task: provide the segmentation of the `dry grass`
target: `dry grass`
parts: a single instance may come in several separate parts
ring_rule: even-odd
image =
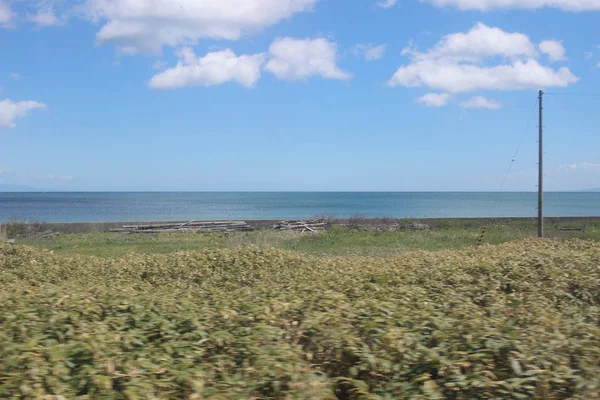
[[[43,222],[37,221],[30,221],[15,219],[9,219],[1,226],[3,227],[4,235],[9,239],[28,237],[48,230],[49,226],[48,224]]]
[[[383,257],[324,257],[256,247],[182,252],[168,255],[134,254],[112,259],[63,255],[22,246],[0,245],[0,398],[36,399],[51,396],[116,399],[205,399],[492,399],[598,399],[600,375],[600,244],[592,241],[526,240],[495,246],[472,247],[461,251],[415,252]]]

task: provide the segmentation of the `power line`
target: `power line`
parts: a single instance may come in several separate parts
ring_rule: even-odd
[[[520,138],[519,143],[512,158],[508,169],[502,181],[500,188],[500,193],[504,191],[505,185],[508,178],[511,172],[515,162],[523,143],[525,136],[528,132],[533,118],[533,112],[536,108],[538,104],[539,99],[537,97],[535,103],[531,110],[525,128],[522,133]],[[497,207],[500,200],[498,197],[494,202],[490,211],[492,217]],[[483,234],[482,232],[482,236],[486,235],[485,234],[485,229]],[[484,239],[480,238],[480,242]]]
[[[600,93],[562,93],[548,92],[544,92],[545,95],[549,95],[568,96],[577,96],[596,97],[600,97]]]
[[[503,179],[500,191],[502,192],[506,183],[507,179],[511,172],[515,162],[523,143],[525,136],[528,132],[532,119],[532,113],[536,108],[540,99],[536,98],[535,104],[530,112],[525,129],[522,134],[519,143],[511,161],[508,169]]]

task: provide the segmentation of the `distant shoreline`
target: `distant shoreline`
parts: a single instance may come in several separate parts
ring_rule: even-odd
[[[409,221],[421,224],[425,224],[434,229],[447,227],[453,225],[464,228],[477,228],[491,225],[520,222],[527,223],[534,223],[537,219],[533,217],[508,217],[492,218],[487,217],[483,218],[360,218],[352,222],[355,226],[366,229],[390,226]],[[54,232],[67,233],[79,233],[108,232],[112,229],[117,229],[127,225],[147,225],[176,223],[185,223],[190,221],[136,221],[134,222],[59,222],[43,223],[44,227]],[[551,217],[545,218],[545,222],[549,226],[590,221],[600,221],[600,216],[591,216],[587,217]],[[272,219],[270,220],[243,220],[256,230],[267,230],[284,219]],[[333,219],[329,222],[334,226],[344,226],[349,224],[351,220],[347,219]],[[198,220],[198,222],[215,222],[210,220]]]

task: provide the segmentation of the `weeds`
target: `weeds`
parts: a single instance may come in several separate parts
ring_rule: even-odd
[[[333,214],[320,214],[313,216],[312,220],[316,220],[325,222],[327,225],[328,226],[332,226],[336,219],[335,215]]]
[[[355,214],[348,218],[347,227],[348,229],[353,230],[361,229],[361,227],[363,227],[366,217],[363,215],[359,214]]]
[[[11,239],[21,237],[25,237],[46,231],[49,225],[43,222],[35,221],[28,221],[10,218],[3,225],[3,229],[6,238]]]

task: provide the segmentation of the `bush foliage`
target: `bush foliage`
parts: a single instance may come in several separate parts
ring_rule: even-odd
[[[337,399],[600,399],[600,244],[592,242],[527,240],[503,245],[432,253],[418,252],[392,257],[366,258],[319,258],[278,250],[219,250],[168,255],[132,255],[117,259],[57,256],[51,252],[0,244],[0,398],[31,399],[85,398],[90,399]]]

